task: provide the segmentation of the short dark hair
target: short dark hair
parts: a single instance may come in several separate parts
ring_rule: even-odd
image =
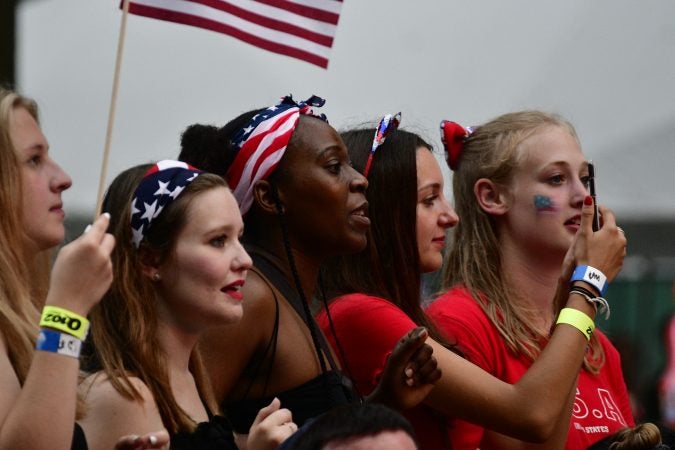
[[[293,450],[318,450],[328,443],[359,437],[373,436],[388,431],[402,431],[409,435],[415,443],[416,447],[419,447],[412,427],[408,421],[399,413],[383,405],[374,403],[359,403],[339,406],[320,416],[306,428],[289,448]]]

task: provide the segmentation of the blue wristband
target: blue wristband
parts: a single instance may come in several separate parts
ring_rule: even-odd
[[[79,359],[82,342],[81,340],[73,336],[55,331],[42,329],[40,330],[36,344],[36,350],[55,353]]]
[[[607,277],[599,270],[591,266],[584,265],[580,265],[575,268],[571,278],[571,282],[578,281],[583,281],[591,285],[596,288],[601,296],[603,296],[608,286]]]

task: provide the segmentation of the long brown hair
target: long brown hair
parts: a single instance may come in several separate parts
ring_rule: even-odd
[[[10,127],[16,109],[23,108],[38,122],[38,109],[35,102],[10,90],[0,89],[0,210],[5,211],[0,216],[0,329],[5,340],[9,359],[20,383],[24,383],[34,351],[36,337],[38,332],[39,314],[38,308],[44,302],[49,276],[49,260],[47,251],[40,255],[29,255],[27,249],[22,245],[25,241],[25,236],[22,230],[22,199],[21,176],[15,149],[11,140]]]
[[[172,257],[176,239],[185,224],[187,211],[191,201],[202,192],[227,185],[223,179],[213,174],[202,174],[189,184],[177,199],[165,208],[154,221],[139,249],[133,248],[130,221],[132,196],[150,165],[135,166],[123,172],[111,183],[104,200],[103,210],[112,213],[110,231],[115,237],[117,243],[112,254],[114,281],[103,299],[91,312],[93,353],[92,366],[103,370],[116,390],[126,399],[142,401],[141,395],[131,382],[130,377],[136,376],[147,385],[156,403],[164,424],[171,433],[193,431],[196,424],[178,404],[171,390],[165,355],[160,346],[157,334],[158,328],[157,295],[152,281],[142,274],[139,253],[145,250],[156,252],[161,260]],[[204,372],[198,350],[194,348],[191,356],[189,367],[195,379],[199,393],[213,412],[217,407]]]
[[[399,129],[392,132],[375,153],[368,179],[369,185],[366,194],[369,204],[369,215],[371,222],[366,249],[360,253],[337,257],[326,263],[322,274],[329,297],[334,297],[350,293],[362,293],[384,298],[401,308],[416,324],[427,327],[431,337],[440,342],[446,342],[421,308],[421,273],[416,236],[417,175],[416,154],[418,147],[430,152],[432,147],[416,134]],[[371,148],[374,132],[374,127],[344,131],[341,135],[348,149],[353,165],[359,172],[363,172]]]
[[[574,127],[558,115],[537,111],[521,111],[500,116],[474,129],[464,145],[458,164],[458,168],[453,175],[453,189],[456,211],[461,219],[455,230],[451,247],[444,270],[444,290],[456,284],[463,284],[497,328],[510,349],[517,354],[522,354],[534,360],[542,350],[541,345],[549,337],[532,326],[531,313],[521,303],[512,301],[519,295],[511,289],[505,279],[502,267],[502,256],[494,219],[482,210],[474,195],[474,185],[478,179],[487,178],[500,185],[507,186],[511,181],[514,170],[518,164],[519,147],[523,141],[546,128],[559,127],[567,131],[578,140]],[[591,339],[590,350],[584,359],[584,368],[596,374],[604,363],[604,351],[595,334]]]

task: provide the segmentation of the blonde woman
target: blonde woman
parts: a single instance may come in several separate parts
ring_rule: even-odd
[[[49,281],[49,253],[64,239],[62,192],[71,186],[71,178],[50,158],[48,142],[39,128],[37,103],[12,91],[0,89],[0,208],[3,212],[0,216],[0,393],[0,449],[69,449],[78,445],[73,439],[77,400],[78,357],[82,334],[73,337],[52,319],[67,319],[86,316],[92,306],[98,302],[111,282],[112,276],[110,253],[114,245],[112,236],[105,233],[108,223],[108,216],[101,216],[87,233],[63,248],[59,253]],[[40,310],[47,306],[41,320]]]
[[[459,126],[445,125],[450,167],[454,169],[453,186],[456,209],[461,219],[456,228],[444,275],[445,285],[449,290],[432,303],[427,312],[446,336],[456,343],[467,359],[508,383],[517,383],[552,342],[551,331],[562,306],[554,301],[554,294],[562,281],[570,297],[599,304],[605,286],[594,278],[581,277],[580,266],[561,280],[560,268],[570,247],[579,236],[583,206],[592,200],[588,192],[589,168],[573,126],[559,116],[539,111],[523,111],[503,115],[476,128],[469,135]],[[584,448],[621,428],[634,425],[617,351],[601,331],[596,329],[590,338],[576,386],[569,391],[569,402],[573,404],[570,424],[569,407],[559,418],[556,428],[567,435],[566,449]],[[530,448],[527,444],[474,425],[459,422],[450,430],[455,449],[473,449]],[[606,213],[604,226],[592,236],[608,233],[623,237],[612,217]],[[541,448],[553,448],[552,442],[545,442]]]

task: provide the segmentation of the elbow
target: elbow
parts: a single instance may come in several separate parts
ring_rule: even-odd
[[[523,440],[534,443],[542,443],[548,441],[554,434],[556,430],[556,426],[559,418],[548,408],[543,408],[539,411],[531,410],[524,415],[522,423],[522,430],[523,435],[519,437]]]

